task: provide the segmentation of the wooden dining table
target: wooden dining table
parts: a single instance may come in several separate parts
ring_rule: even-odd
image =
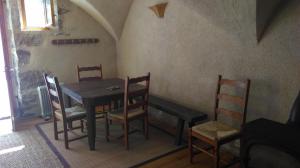
[[[82,104],[86,110],[87,114],[87,127],[88,141],[90,150],[95,150],[96,125],[95,116],[95,107],[100,105],[104,105],[115,101],[123,99],[124,95],[124,90],[125,82],[123,79],[115,78],[110,79],[105,79],[94,81],[85,81],[78,83],[74,83],[61,85],[62,92],[71,99],[73,99],[78,102]],[[130,89],[136,90],[144,88],[142,85],[136,85]]]

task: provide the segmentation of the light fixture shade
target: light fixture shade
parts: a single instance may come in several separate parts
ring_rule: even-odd
[[[167,8],[168,3],[159,3],[161,4],[157,4],[153,6],[149,7],[157,16],[157,17],[162,18],[164,17],[166,6]]]

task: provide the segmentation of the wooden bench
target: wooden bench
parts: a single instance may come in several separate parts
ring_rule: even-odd
[[[206,120],[208,115],[204,113],[196,110],[191,109],[164,99],[160,98],[156,96],[150,95],[149,98],[149,106],[167,113],[171,115],[175,116],[179,119],[178,120],[176,131],[175,145],[181,145],[185,121],[187,122],[189,126],[191,126],[198,122],[202,122]]]

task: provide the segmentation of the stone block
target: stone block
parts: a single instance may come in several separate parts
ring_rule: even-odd
[[[22,94],[22,100],[20,106],[20,107],[22,110],[22,116],[36,116],[40,115],[41,112],[39,102],[39,98],[37,92],[37,90],[30,90],[32,91],[25,93],[27,94]]]
[[[18,64],[19,66],[23,66],[30,63],[30,58],[31,54],[30,51],[29,51],[22,49],[18,49],[17,52],[18,60]]]
[[[30,89],[36,89],[38,86],[43,85],[44,85],[43,72],[45,71],[41,71],[35,70],[37,71],[29,71],[20,73],[19,76],[20,82],[19,80],[20,89],[22,92],[27,90]]]

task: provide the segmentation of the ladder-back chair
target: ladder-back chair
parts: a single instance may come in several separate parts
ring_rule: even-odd
[[[103,78],[102,67],[101,63],[99,66],[81,66],[77,65],[77,68],[78,82],[92,81],[96,81],[104,79]],[[95,109],[96,113],[96,118],[104,118],[104,113],[111,108],[111,102],[108,102],[104,105],[95,106],[97,107]],[[84,76],[83,73],[94,73],[93,76]]]
[[[150,73],[149,73],[145,76],[143,76],[135,78],[131,78],[127,77],[125,81],[124,103],[124,107],[123,108],[115,109],[107,114],[106,124],[107,132],[107,140],[109,137],[109,127],[108,120],[116,121],[117,122],[123,125],[124,135],[124,141],[127,151],[129,148],[128,136],[129,134],[129,123],[134,120],[138,120],[142,119],[143,121],[143,129],[145,138],[148,139],[148,107],[149,91],[150,77]],[[135,89],[137,85],[142,86],[142,89]]]
[[[86,135],[80,136],[76,138],[72,139],[69,139],[68,135],[68,131],[76,129],[81,129],[82,133],[84,128],[83,121],[84,120],[86,116],[86,112],[83,108],[79,106],[75,106],[70,108],[65,108],[64,104],[61,90],[57,77],[52,77],[47,74],[44,74],[44,79],[47,87],[50,103],[52,108],[53,116],[54,134],[55,140],[58,140],[58,134],[62,133],[64,134],[65,148],[68,149],[69,147],[69,142],[83,138],[87,137]],[[72,123],[74,121],[80,121],[80,126],[71,128],[68,127],[68,123]],[[62,121],[63,125],[63,129],[62,131],[58,131],[57,121]]]
[[[102,67],[101,63],[99,66],[91,66],[79,67],[81,66],[77,65],[77,72],[78,80],[79,82],[86,81],[100,80],[103,79]],[[87,72],[86,73],[90,72],[94,72],[97,73],[93,76],[84,76],[83,73]]]
[[[223,79],[220,74],[218,78],[218,83],[216,92],[215,103],[215,107],[214,111],[215,115],[214,121],[210,121],[205,123],[194,126],[189,129],[189,145],[190,161],[192,164],[194,155],[195,155],[194,150],[203,152],[214,158],[216,168],[219,168],[220,164],[220,146],[224,144],[240,138],[240,128],[237,129],[232,126],[220,121],[219,114],[222,114],[234,120],[239,122],[242,129],[246,121],[247,109],[248,98],[250,85],[250,80],[241,81],[235,80]],[[234,89],[238,90],[242,92],[242,94],[233,96],[233,95],[223,92],[222,89],[225,85]],[[227,107],[221,106],[221,105],[220,101],[227,103]],[[236,111],[236,107],[241,110],[240,112]],[[232,110],[232,107],[235,107],[235,110]],[[234,106],[228,106],[228,104],[232,105]]]

